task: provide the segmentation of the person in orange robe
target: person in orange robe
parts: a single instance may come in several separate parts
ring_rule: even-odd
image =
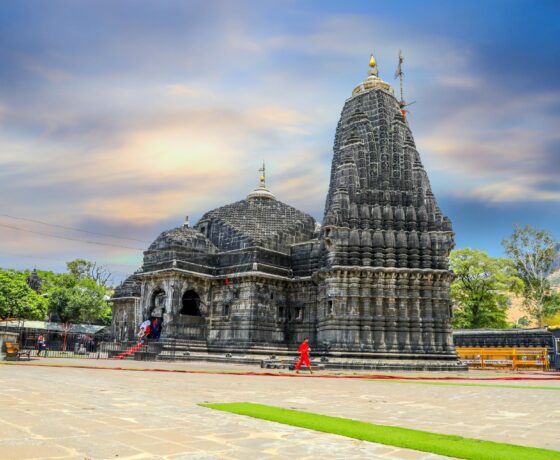
[[[311,368],[311,364],[309,356],[310,349],[307,337],[301,344],[298,351],[300,352],[300,357],[296,365],[295,364],[296,373],[299,373],[299,369],[300,369],[302,364],[306,365],[311,373],[313,373]]]

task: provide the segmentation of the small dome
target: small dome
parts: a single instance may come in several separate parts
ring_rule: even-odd
[[[375,75],[369,75],[367,79],[357,86],[356,86],[352,92],[353,96],[360,93],[368,91],[372,89],[381,89],[391,93],[393,93],[393,88],[387,83],[377,76]]]
[[[150,246],[148,250],[162,250],[176,248],[186,249],[203,252],[217,252],[217,248],[201,233],[193,228],[183,225],[184,226],[162,232]]]
[[[247,199],[254,199],[258,198],[263,199],[269,199],[276,200],[276,199],[275,195],[262,185],[260,185],[260,186],[252,191],[247,197]]]
[[[352,93],[352,96],[364,92],[368,91],[372,89],[380,89],[384,90],[393,94],[393,88],[387,83],[380,78],[379,78],[378,74],[377,61],[372,53],[370,60],[369,65],[368,77],[362,83],[355,87]]]

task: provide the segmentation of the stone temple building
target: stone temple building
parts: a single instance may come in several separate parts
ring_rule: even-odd
[[[193,227],[186,224],[162,233],[145,252],[142,267],[116,290],[113,299],[113,328],[117,340],[131,340],[139,323],[148,318],[159,318],[163,323],[162,341],[196,344],[207,356],[243,356],[288,355],[306,337],[310,338],[312,354],[332,366],[363,368],[460,369],[452,342],[450,288],[452,274],[448,268],[448,255],[454,244],[451,222],[438,208],[405,115],[404,103],[397,100],[390,85],[379,78],[375,61],[372,57],[368,78],[356,87],[344,105],[336,130],[330,182],[322,227],[310,215],[278,200],[265,186],[264,167],[260,185],[244,199],[207,212]]]

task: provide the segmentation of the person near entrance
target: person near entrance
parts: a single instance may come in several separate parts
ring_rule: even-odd
[[[161,320],[157,318],[153,318],[155,319],[152,319],[151,329],[152,333],[152,338],[157,341],[159,340],[161,332]]]
[[[311,368],[311,364],[309,355],[310,349],[307,337],[301,344],[298,351],[300,352],[300,358],[295,366],[296,372],[298,374],[302,364],[308,367],[311,374],[313,373]]]
[[[145,320],[140,326],[138,334],[138,343],[144,343],[144,338],[148,338],[147,337],[150,332],[151,325],[151,321],[149,320]]]

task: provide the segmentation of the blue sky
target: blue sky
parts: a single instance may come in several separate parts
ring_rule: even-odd
[[[375,2],[91,1],[1,2],[0,8],[0,267],[63,269],[64,261],[83,256],[109,265],[119,279],[141,263],[141,249],[165,229],[179,225],[187,214],[193,222],[209,209],[243,198],[258,182],[258,169],[263,158],[268,163],[268,184],[279,199],[321,219],[328,182],[335,127],[343,104],[355,85],[366,77],[369,54],[375,50],[383,79],[397,86],[393,78],[399,48],[405,53],[406,99],[415,101],[408,119],[441,209],[453,220],[457,246],[481,248],[496,256],[502,255],[500,242],[517,222],[548,229],[558,237],[560,217],[560,72],[560,4],[546,1],[426,2]],[[18,217],[136,240],[111,238],[12,218]],[[114,244],[108,247],[75,239]]]

